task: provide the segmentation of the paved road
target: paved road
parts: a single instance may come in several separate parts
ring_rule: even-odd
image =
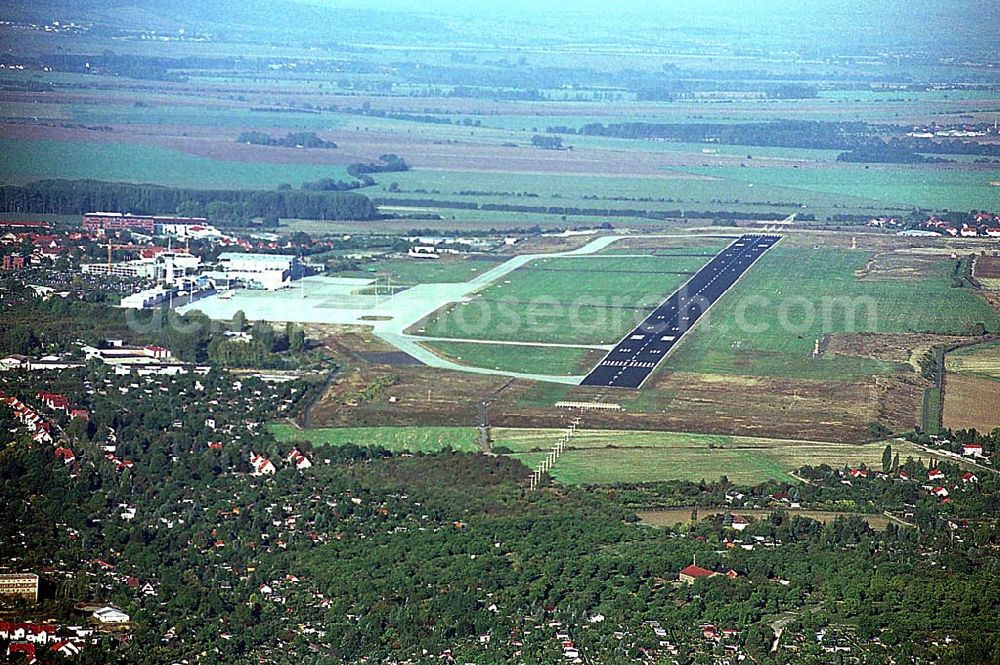
[[[580,384],[588,386],[639,388],[663,359],[704,313],[713,304],[771,247],[779,240],[780,235],[748,234],[741,237],[715,257],[657,308],[636,328],[621,341]]]

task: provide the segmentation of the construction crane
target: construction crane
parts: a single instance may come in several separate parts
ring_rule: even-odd
[[[107,264],[110,274],[110,271],[113,265],[113,250],[118,249],[131,249],[132,245],[128,244],[128,245],[115,244],[109,239],[107,245]]]

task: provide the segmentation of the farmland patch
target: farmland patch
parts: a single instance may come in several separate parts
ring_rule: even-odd
[[[982,432],[989,432],[1000,425],[1000,411],[997,407],[1000,402],[1000,381],[956,372],[949,372],[945,383],[943,421],[945,428],[960,429],[974,428]]]

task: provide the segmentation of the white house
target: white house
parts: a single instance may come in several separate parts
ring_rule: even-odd
[[[963,444],[962,454],[965,456],[969,456],[979,458],[983,457],[984,449],[983,444],[972,443]]]

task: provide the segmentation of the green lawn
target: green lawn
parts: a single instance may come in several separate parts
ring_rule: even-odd
[[[514,301],[477,299],[470,302],[452,304],[433,314],[415,327],[414,333],[437,337],[551,343],[590,344],[614,344],[646,317],[652,308],[639,309],[584,306],[575,306],[570,303],[548,302],[526,303]]]
[[[902,281],[862,281],[853,273],[864,266],[870,256],[867,252],[784,247],[780,245],[766,253],[732,290],[724,296],[664,363],[664,369],[719,374],[776,376],[780,377],[846,379],[853,376],[894,372],[894,363],[826,355],[817,361],[810,357],[815,341],[825,333],[870,332],[890,333],[894,332],[963,333],[979,322],[994,330],[1000,328],[1000,319],[987,303],[969,290],[951,288],[951,261],[942,262],[932,277]]]
[[[570,447],[560,458],[551,472],[557,480],[571,484],[600,484],[624,482],[653,482],[665,480],[715,480],[724,474],[737,483],[757,483],[767,480],[794,481],[788,472],[807,464],[854,465],[880,466],[884,443],[859,445],[809,441],[795,441],[668,432],[590,431],[583,430],[571,440]],[[527,466],[533,469],[562,433],[556,430],[508,430],[494,429],[494,445],[507,447]],[[902,459],[920,454],[911,445],[893,442],[894,451],[898,448]]]
[[[600,265],[605,259],[552,259],[536,261],[498,281],[478,293],[481,298],[492,301],[549,302],[568,304],[580,303],[590,306],[602,306],[640,308],[653,308],[688,279],[708,258],[703,259],[652,260],[665,264],[679,264],[677,273],[644,273],[640,267],[633,271],[603,271]],[[647,259],[614,259],[618,261],[641,263]]]
[[[314,446],[355,444],[360,446],[379,447],[394,451],[427,452],[435,452],[447,447],[456,450],[472,451],[477,450],[475,427],[376,427],[299,429],[287,424],[275,423],[268,426],[269,431],[281,442],[310,441]]]
[[[692,236],[691,238],[663,239],[656,239],[656,246],[645,247],[641,245],[646,241],[633,241],[640,243],[639,247],[632,246],[630,241],[619,241],[599,251],[599,255],[631,255],[648,254],[656,256],[699,255],[709,258],[717,254],[732,242],[733,238],[719,238],[704,236]]]
[[[533,346],[518,346],[437,341],[424,344],[429,347],[462,364],[514,372],[555,375],[580,375],[588,373],[605,355],[605,351],[570,348],[560,348]]]
[[[0,139],[0,183],[22,183],[45,178],[85,179],[159,184],[170,186],[202,188],[221,188],[272,189],[283,182],[297,186],[303,182],[323,178],[350,180],[344,167],[335,165],[291,165],[213,160],[158,146],[122,143],[39,141],[31,140]]]
[[[489,339],[512,341],[597,344],[615,343],[710,259],[708,255],[699,257],[667,256],[629,258],[609,255],[583,258],[555,258],[535,260],[481,290],[473,301],[453,304],[423,322],[423,334],[441,337]]]
[[[924,400],[921,417],[921,424],[924,431],[930,434],[938,434],[940,430],[942,399],[941,390],[938,388],[929,388],[924,390],[923,399]]]
[[[704,257],[683,256],[687,253],[677,249],[670,252],[655,256],[622,256],[582,255],[574,257],[543,258],[530,262],[519,270],[534,270],[550,272],[586,272],[672,274],[678,272],[696,272],[713,256],[718,253],[704,250],[698,250]],[[680,256],[672,256],[672,254],[683,254]]]

